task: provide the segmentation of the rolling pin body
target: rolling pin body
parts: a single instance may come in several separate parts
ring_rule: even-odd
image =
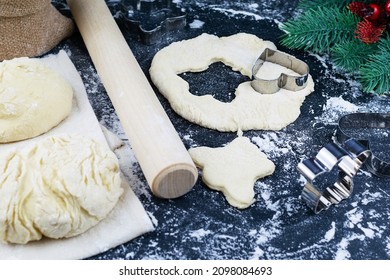
[[[104,0],[67,0],[75,21],[98,73],[117,113],[132,148],[151,189],[155,195],[164,198],[176,198],[188,192],[194,185],[198,177],[197,169],[149,83],[111,14]]]

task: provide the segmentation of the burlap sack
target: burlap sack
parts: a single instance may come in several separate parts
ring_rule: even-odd
[[[74,27],[72,20],[64,16],[53,7],[50,0],[0,0],[0,61],[24,56],[33,57],[41,55],[47,52],[57,45],[61,40],[69,36],[72,32]]]

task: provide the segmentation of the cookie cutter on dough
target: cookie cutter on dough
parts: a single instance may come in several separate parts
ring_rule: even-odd
[[[319,151],[315,157],[304,160],[298,164],[298,171],[304,176],[307,181],[303,189],[301,197],[305,202],[316,214],[324,210],[328,209],[331,205],[336,204],[350,196],[353,190],[353,178],[361,167],[366,159],[369,157],[370,153],[366,146],[362,145],[360,142],[353,139],[349,139],[344,142],[344,148],[335,143],[330,143],[326,145]],[[329,179],[329,175],[333,175],[332,170],[337,172],[337,178],[334,182],[334,176]]]
[[[163,35],[169,31],[183,29],[186,25],[186,13],[182,11],[178,5],[171,0],[122,0],[120,17],[124,21],[127,28],[138,33],[142,42],[145,44],[150,45],[156,43]]]
[[[267,94],[274,93],[278,91],[282,88],[292,91],[297,91],[301,90],[306,87],[308,79],[309,71],[309,66],[304,62],[292,56],[282,52],[272,49],[266,48],[261,54],[255,63],[252,69],[252,78],[251,85],[254,89],[260,93]],[[270,80],[258,78],[256,74],[266,61],[280,65],[292,70],[301,76],[296,76],[283,73],[276,79]]]
[[[359,129],[386,129],[390,131],[390,114],[378,113],[353,113],[342,116],[339,120],[338,127],[336,131],[336,141],[341,144],[347,141],[352,138],[347,131]],[[373,174],[379,177],[386,178],[390,178],[390,162],[387,162],[375,154],[372,150],[372,142],[368,139],[359,139],[359,142],[363,144],[365,147],[371,151],[369,158],[365,162],[365,167]],[[385,138],[380,140],[385,141]]]

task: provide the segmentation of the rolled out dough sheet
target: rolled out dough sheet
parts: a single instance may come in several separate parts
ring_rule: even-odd
[[[96,226],[81,235],[72,238],[56,240],[50,239],[44,239],[24,245],[16,245],[0,244],[0,259],[37,259],[42,260],[57,259],[83,259],[103,252],[109,249],[129,241],[147,232],[154,230],[153,224],[144,209],[142,205],[128,184],[123,175],[122,186],[125,192],[112,212],[102,221]],[[82,80],[72,62],[64,51],[60,51],[57,55],[52,55],[42,58],[41,61],[61,74],[72,86],[74,90],[73,107],[70,115],[60,124],[45,134],[29,140],[13,143],[0,145],[1,150],[8,149],[20,148],[31,144],[44,137],[69,133],[76,133],[89,137],[109,146],[104,134],[89,102]]]

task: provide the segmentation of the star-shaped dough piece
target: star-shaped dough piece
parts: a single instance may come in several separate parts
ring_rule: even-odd
[[[189,149],[189,152],[196,165],[203,170],[202,175],[203,182],[210,188],[214,190],[221,191],[225,196],[227,200],[231,205],[241,209],[246,208],[254,202],[254,185],[257,179],[273,174],[275,167],[274,163],[268,159],[266,155],[262,152],[246,137],[238,137],[230,143],[225,146],[220,148],[198,147]]]

